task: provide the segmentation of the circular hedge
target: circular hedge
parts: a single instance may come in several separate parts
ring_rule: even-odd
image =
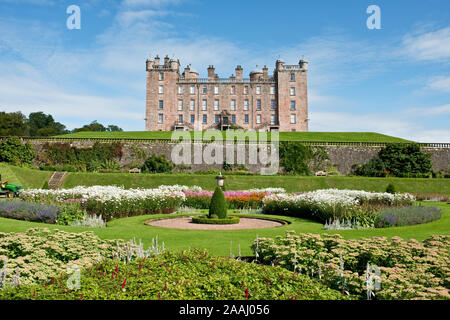
[[[240,218],[235,216],[231,216],[226,218],[221,219],[219,218],[210,218],[207,216],[199,216],[197,217],[193,217],[192,220],[193,223],[206,224],[235,224],[240,222]]]

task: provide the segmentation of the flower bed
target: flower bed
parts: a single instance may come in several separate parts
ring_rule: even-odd
[[[51,277],[58,276],[67,269],[68,265],[76,265],[81,268],[88,266],[103,259],[113,259],[119,254],[123,254],[124,248],[124,242],[121,240],[102,240],[93,234],[92,232],[70,233],[58,230],[51,231],[45,228],[41,229],[36,228],[28,230],[24,233],[0,233],[0,288],[10,283],[17,271],[20,278],[20,284],[23,285],[40,283],[50,280]]]
[[[324,223],[338,219],[353,220],[363,227],[369,227],[373,226],[381,208],[389,206],[400,206],[411,205],[415,199],[412,195],[405,194],[375,193],[362,191],[348,190],[326,189],[328,190],[318,190],[297,195],[291,194],[279,194],[266,196],[263,200],[263,209],[264,213],[274,215],[284,215],[305,218],[309,218]]]
[[[260,238],[252,244],[253,251],[258,247],[259,256],[265,264],[276,263],[290,270],[294,270],[318,278],[329,287],[359,295],[363,298],[367,298],[367,264],[372,265],[371,270],[379,270],[380,274],[379,282],[380,290],[373,289],[377,299],[450,299],[450,260],[449,256],[450,236],[433,236],[422,242],[414,240],[404,241],[400,238],[394,236],[390,241],[384,237],[374,237],[370,239],[354,240],[344,240],[339,234],[327,235],[301,234],[297,235],[293,232],[288,232],[285,237],[269,238]]]
[[[195,250],[181,253],[167,252],[157,256],[141,259],[124,264],[113,261],[105,261],[87,269],[81,275],[81,290],[69,290],[64,285],[69,277],[64,275],[61,280],[57,279],[47,285],[23,286],[0,291],[0,299],[43,300],[158,300],[273,300],[303,299],[312,300],[336,300],[349,299],[353,297],[343,297],[340,293],[302,275],[295,274],[280,267],[261,266],[256,264],[240,262],[223,257],[211,256],[206,252]]]
[[[185,197],[182,186],[164,186],[154,189],[125,189],[121,187],[111,186],[98,186],[86,187],[81,186],[70,189],[49,190],[35,189],[24,191],[21,196],[24,200],[33,202],[54,203],[68,203],[79,202],[84,210],[89,214],[102,215],[105,220],[142,214],[167,213],[171,213],[184,201]]]
[[[264,192],[246,191],[224,191],[228,209],[254,209],[262,207],[262,199],[269,194]],[[199,209],[205,209],[209,208],[210,201],[212,196],[213,192],[204,190],[205,191],[184,191],[186,198],[183,204],[185,206],[194,208]]]
[[[435,207],[429,206],[409,206],[411,207],[392,208],[386,209],[382,211],[375,222],[375,226],[381,228],[385,227],[402,226],[421,224],[431,222],[440,219],[442,215],[440,209]]]

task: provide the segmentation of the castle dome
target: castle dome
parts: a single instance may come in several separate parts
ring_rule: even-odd
[[[257,68],[253,70],[249,73],[252,74],[257,74],[261,73],[262,74],[263,73],[262,69]]]

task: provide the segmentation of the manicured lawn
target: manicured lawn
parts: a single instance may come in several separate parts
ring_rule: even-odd
[[[245,190],[253,188],[280,187],[284,188],[289,192],[306,191],[331,188],[360,190],[384,192],[388,184],[392,182],[398,192],[421,193],[429,193],[450,194],[450,179],[399,178],[379,178],[336,176],[323,177],[305,176],[251,176],[227,175],[225,182],[227,190]],[[191,186],[198,185],[204,189],[213,190],[216,185],[215,175],[183,174],[140,174],[118,173],[69,173],[63,185],[64,188],[71,188],[80,185],[88,186],[97,185],[114,185],[123,186],[126,188],[152,188],[162,185],[171,185],[178,184]]]
[[[12,183],[20,185],[25,188],[41,188],[45,182],[50,178],[52,172],[48,171],[42,171],[34,169],[24,168],[13,166],[0,162],[0,173],[2,176],[2,180]]]
[[[321,141],[344,142],[409,142],[408,140],[372,132],[280,132],[280,140],[285,141]],[[80,132],[57,136],[60,137],[85,138],[114,138],[137,139],[171,139],[172,131],[129,131],[127,132]],[[193,137],[194,132],[191,132],[191,136]]]
[[[303,219],[288,217],[273,216],[291,222],[291,224],[274,228],[226,231],[190,230],[171,229],[144,225],[144,221],[154,218],[171,217],[175,215],[154,215],[138,216],[114,220],[108,223],[108,227],[99,229],[52,225],[0,218],[0,232],[23,232],[32,227],[58,229],[71,232],[81,232],[91,230],[100,237],[106,239],[120,239],[128,240],[135,237],[137,241],[141,239],[146,247],[150,246],[153,238],[158,237],[160,243],[164,242],[167,249],[182,250],[192,248],[206,249],[213,254],[227,256],[230,252],[230,243],[234,255],[238,255],[238,245],[240,245],[242,254],[248,256],[254,254],[249,250],[250,245],[256,237],[273,237],[284,234],[288,230],[294,230],[298,233],[338,233],[347,239],[355,239],[376,236],[382,236],[391,237],[396,236],[406,239],[412,238],[422,240],[433,235],[450,235],[450,205],[443,203],[423,203],[427,205],[434,205],[442,209],[442,219],[422,225],[379,229],[357,230],[325,231],[322,224]]]

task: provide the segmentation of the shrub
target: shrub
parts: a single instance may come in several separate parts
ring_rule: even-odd
[[[209,208],[209,216],[216,215],[221,219],[225,219],[227,216],[227,206],[225,196],[221,188],[217,186],[211,200]]]
[[[0,299],[37,300],[131,300],[238,300],[286,300],[290,299],[333,300],[354,299],[354,297],[343,297],[340,292],[328,288],[322,284],[303,275],[299,275],[280,267],[263,266],[251,263],[239,262],[225,257],[211,256],[205,251],[168,252],[152,257],[136,260],[126,264],[115,261],[107,260],[85,268],[81,275],[81,290],[69,290],[64,285],[70,275],[63,275],[61,279],[57,278],[44,285],[22,286],[0,291]]]
[[[159,156],[155,155],[152,155],[151,157],[147,159],[141,168],[142,172],[153,173],[167,173],[172,171],[173,167],[173,166],[170,161],[167,160],[164,155]]]
[[[7,262],[6,270],[7,268],[6,280],[10,280],[13,273],[19,267],[21,286],[36,284],[41,284],[45,281],[49,281],[53,277],[58,277],[64,273],[69,265],[75,265],[81,268],[86,267],[103,259],[113,259],[120,253],[124,252],[125,245],[123,240],[103,240],[93,234],[93,232],[71,233],[58,230],[51,231],[46,228],[35,228],[30,229],[23,233],[0,233],[0,259],[1,267],[3,267],[3,257]],[[0,299],[5,299],[4,291],[0,290]],[[58,286],[62,284],[62,280],[54,281]],[[61,287],[65,289],[66,285]],[[25,299],[30,299],[30,296]]]
[[[421,224],[431,222],[437,220],[441,218],[441,210],[435,207],[427,206],[423,206],[419,207],[415,206],[411,206],[409,207],[395,208],[383,210],[377,218],[375,222],[375,227],[380,228],[399,226],[403,226]]]
[[[377,157],[374,158],[367,163],[356,170],[355,174],[366,176],[384,176],[388,173],[397,177],[429,177],[432,173],[432,166],[431,155],[426,153],[422,152],[419,145],[415,143],[409,144],[394,144],[387,144],[385,148],[381,149]]]
[[[21,164],[31,164],[35,158],[35,153],[32,145],[28,142],[24,144],[21,141],[18,137],[10,137],[5,139],[0,142],[0,162],[6,162],[11,163],[16,165]]]
[[[252,250],[256,250],[257,245],[260,259],[265,264],[270,264],[276,261],[281,266],[289,270],[295,269],[301,273],[319,278],[329,287],[359,295],[363,299],[367,297],[366,278],[367,264],[378,266],[381,274],[381,290],[375,290],[376,299],[400,300],[405,299],[450,299],[449,289],[448,250],[450,243],[450,236],[433,236],[421,242],[413,239],[405,241],[398,237],[387,238],[383,237],[344,240],[340,234],[296,234],[292,232],[288,232],[285,237],[279,236],[275,238],[260,238],[252,244]]]
[[[240,218],[235,216],[228,217],[224,218],[220,218],[216,215],[210,215],[212,216],[207,216],[193,217],[192,220],[193,223],[206,224],[235,224],[240,222]]]
[[[30,221],[35,222],[41,222],[54,224],[55,223],[60,212],[59,206],[50,205],[46,205],[37,203],[31,203],[19,200],[5,200],[0,202],[0,216],[13,219]]]
[[[386,189],[386,193],[395,194],[396,192],[394,184],[390,183],[389,183]]]
[[[284,141],[280,142],[279,151],[280,163],[286,173],[299,174],[308,175],[311,173],[309,168],[308,163],[313,157],[313,152],[311,148],[300,143],[296,142],[288,142]]]

